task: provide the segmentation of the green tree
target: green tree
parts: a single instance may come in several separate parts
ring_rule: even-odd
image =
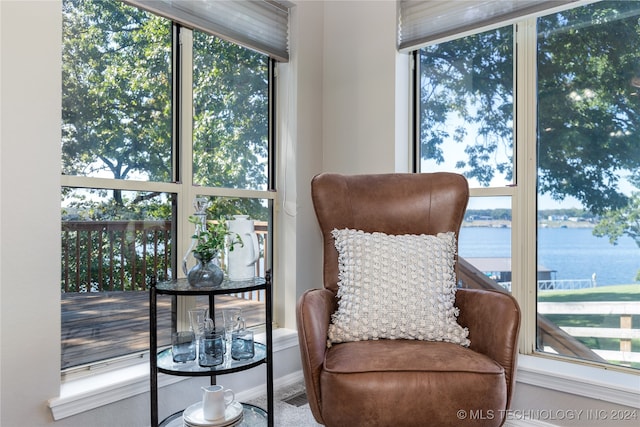
[[[420,54],[421,70],[421,123],[420,130],[421,152],[424,159],[433,159],[438,163],[444,162],[442,144],[449,138],[460,144],[465,143],[469,126],[477,126],[479,138],[464,147],[467,158],[456,165],[468,178],[474,178],[487,186],[496,173],[502,174],[510,180],[513,172],[510,162],[493,163],[494,155],[501,146],[512,150],[513,97],[512,93],[513,71],[513,59],[512,55],[513,35],[510,28],[502,28],[497,30],[459,39],[449,42],[425,47]],[[447,128],[447,121],[453,114],[465,120],[453,129]]]
[[[640,131],[639,100],[636,80],[640,74],[640,64],[636,49],[640,42],[640,31],[638,2],[599,2],[539,19],[538,71],[539,159],[539,191],[561,199],[568,195],[574,196],[596,215],[608,209],[624,206],[628,197],[620,190],[619,171],[628,171],[635,175],[640,168],[640,148],[636,142]]]
[[[194,105],[194,183],[204,186],[266,190],[268,177],[267,163],[268,153],[269,103],[268,58],[247,49],[201,32],[194,32],[193,89]],[[214,198],[210,210],[210,217],[217,218],[233,214],[248,214],[254,219],[267,220],[268,210],[259,200],[240,198]]]
[[[602,216],[600,220],[594,229],[593,234],[600,237],[608,236],[611,244],[616,245],[619,238],[625,235],[633,239],[640,249],[640,191],[635,191],[629,199],[627,204],[623,207],[612,209],[608,209]],[[636,177],[631,179],[637,188],[640,188],[640,178]],[[640,282],[640,269],[637,273],[635,280]]]
[[[539,145],[538,160],[539,192],[560,200],[572,195],[594,214],[625,205],[628,197],[620,190],[618,172],[626,171],[633,175],[640,171],[639,116],[640,61],[637,54],[640,38],[639,10],[637,2],[604,1],[557,13],[538,20],[538,111]],[[468,158],[456,166],[468,176],[476,178],[485,186],[497,173],[510,180],[513,172],[511,162],[495,163],[496,153],[502,149],[512,150],[513,107],[512,92],[512,61],[513,39],[511,26],[425,48],[420,56],[422,75],[421,139],[423,158],[443,162],[442,145],[446,137],[465,144],[466,126],[476,126],[480,137],[463,148]],[[455,113],[467,121],[454,129],[446,128],[447,117]]]
[[[116,1],[64,0],[63,5],[63,31],[62,164],[63,174],[89,176],[105,176],[117,179],[127,179],[137,175],[156,181],[169,181],[171,177],[171,135],[172,131],[171,76],[171,27],[168,21]],[[119,192],[115,192],[114,197],[118,203],[122,202]]]
[[[637,49],[640,44],[640,3],[629,1],[601,1],[538,18],[537,64],[538,168],[538,192],[560,201],[571,195],[579,200],[591,215],[602,217],[593,234],[608,237],[613,245],[623,234],[633,238],[640,247],[640,196],[637,192],[630,196],[623,191],[622,176],[640,176],[640,60]],[[500,149],[512,153],[513,104],[512,97],[513,40],[512,27],[508,27],[428,47],[421,53],[421,140],[423,158],[443,162],[443,142],[450,138],[465,147],[466,159],[455,166],[466,175],[487,186],[497,173],[509,181],[512,177],[512,161],[495,162]],[[467,127],[476,127],[479,137],[469,145],[467,138]],[[458,115],[461,124],[453,130],[445,126],[452,115]]]
[[[639,6],[637,2],[618,2],[597,3],[577,8],[539,20],[538,71],[539,153],[539,191],[548,193],[560,200],[569,195],[576,197],[592,213],[600,216],[600,220],[592,233],[597,236],[608,236],[613,245],[623,235],[631,236],[640,248],[639,228],[640,200],[638,193],[628,196],[622,192],[620,178],[625,175],[636,176],[640,170],[640,148],[637,143],[640,132],[640,61],[637,54],[637,47],[640,43]],[[640,281],[640,271],[635,279]]]
[[[108,185],[122,189],[62,188],[61,261],[60,290],[64,293],[145,291],[153,278],[162,281],[176,276],[176,267],[176,235],[190,235],[194,230],[177,230],[173,215],[176,211],[178,195],[149,191],[133,191],[148,186],[131,181],[170,182],[179,179],[186,184],[243,189],[267,189],[269,99],[268,94],[268,59],[263,55],[194,30],[193,70],[181,68],[187,63],[188,40],[178,32],[184,29],[166,19],[125,4],[122,0],[62,0],[62,125],[61,129],[62,173],[70,176],[108,179]],[[269,219],[266,203],[243,197],[214,197],[210,218],[239,213],[248,214],[257,219]],[[176,167],[190,150],[182,136],[191,125],[182,121],[185,111],[193,111],[194,176],[189,177]],[[70,368],[69,354],[65,349],[74,330],[68,323],[63,330],[62,368]],[[183,83],[191,72],[194,78],[193,103],[184,103]],[[74,318],[84,314],[70,307]],[[105,355],[99,351],[92,356],[95,361]],[[103,310],[101,301],[93,308]]]
[[[195,181],[201,185],[218,187],[266,189],[267,180],[266,159],[268,155],[268,112],[268,79],[267,58],[247,49],[200,32],[194,32],[194,67],[193,71],[194,89],[194,151],[196,155],[194,161]]]

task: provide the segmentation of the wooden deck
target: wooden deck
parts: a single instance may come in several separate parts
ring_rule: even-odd
[[[63,293],[61,304],[62,309],[61,370],[89,364],[98,361],[148,351],[149,347],[149,294],[145,291],[132,292],[70,293]],[[264,303],[225,295],[215,298],[216,309],[240,307],[248,326],[265,322],[265,310]],[[172,319],[172,297],[158,295],[158,346],[169,345]],[[197,304],[205,307],[208,303],[206,297],[198,297]]]

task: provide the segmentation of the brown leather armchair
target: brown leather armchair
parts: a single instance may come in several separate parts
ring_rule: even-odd
[[[447,342],[433,342],[401,339],[346,342],[327,347],[327,334],[332,314],[338,307],[338,255],[331,230],[347,228],[390,234],[432,234],[453,231],[458,234],[468,200],[468,183],[462,175],[449,173],[391,174],[346,176],[334,174],[320,174],[312,180],[312,198],[324,241],[324,288],[308,290],[298,299],[297,314],[300,348],[307,394],[312,412],[317,422],[329,426],[500,426],[506,418],[514,386],[520,313],[517,303],[509,294],[494,291],[463,289],[456,290],[455,304],[459,309],[458,323],[469,330],[470,347],[465,347]]]

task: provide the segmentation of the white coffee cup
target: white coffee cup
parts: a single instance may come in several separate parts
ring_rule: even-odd
[[[202,387],[203,391],[203,395],[202,406],[204,419],[209,420],[213,420],[221,418],[225,416],[226,408],[234,401],[235,397],[234,393],[231,389],[226,389],[220,385],[211,385],[213,386]]]

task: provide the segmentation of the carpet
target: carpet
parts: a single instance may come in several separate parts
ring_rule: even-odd
[[[279,388],[274,391],[274,404],[275,408],[274,415],[274,421],[275,427],[317,427],[323,425],[316,423],[310,410],[306,396],[304,384],[301,382],[291,385]],[[266,396],[251,400],[247,402],[255,405],[267,409],[267,401]]]

